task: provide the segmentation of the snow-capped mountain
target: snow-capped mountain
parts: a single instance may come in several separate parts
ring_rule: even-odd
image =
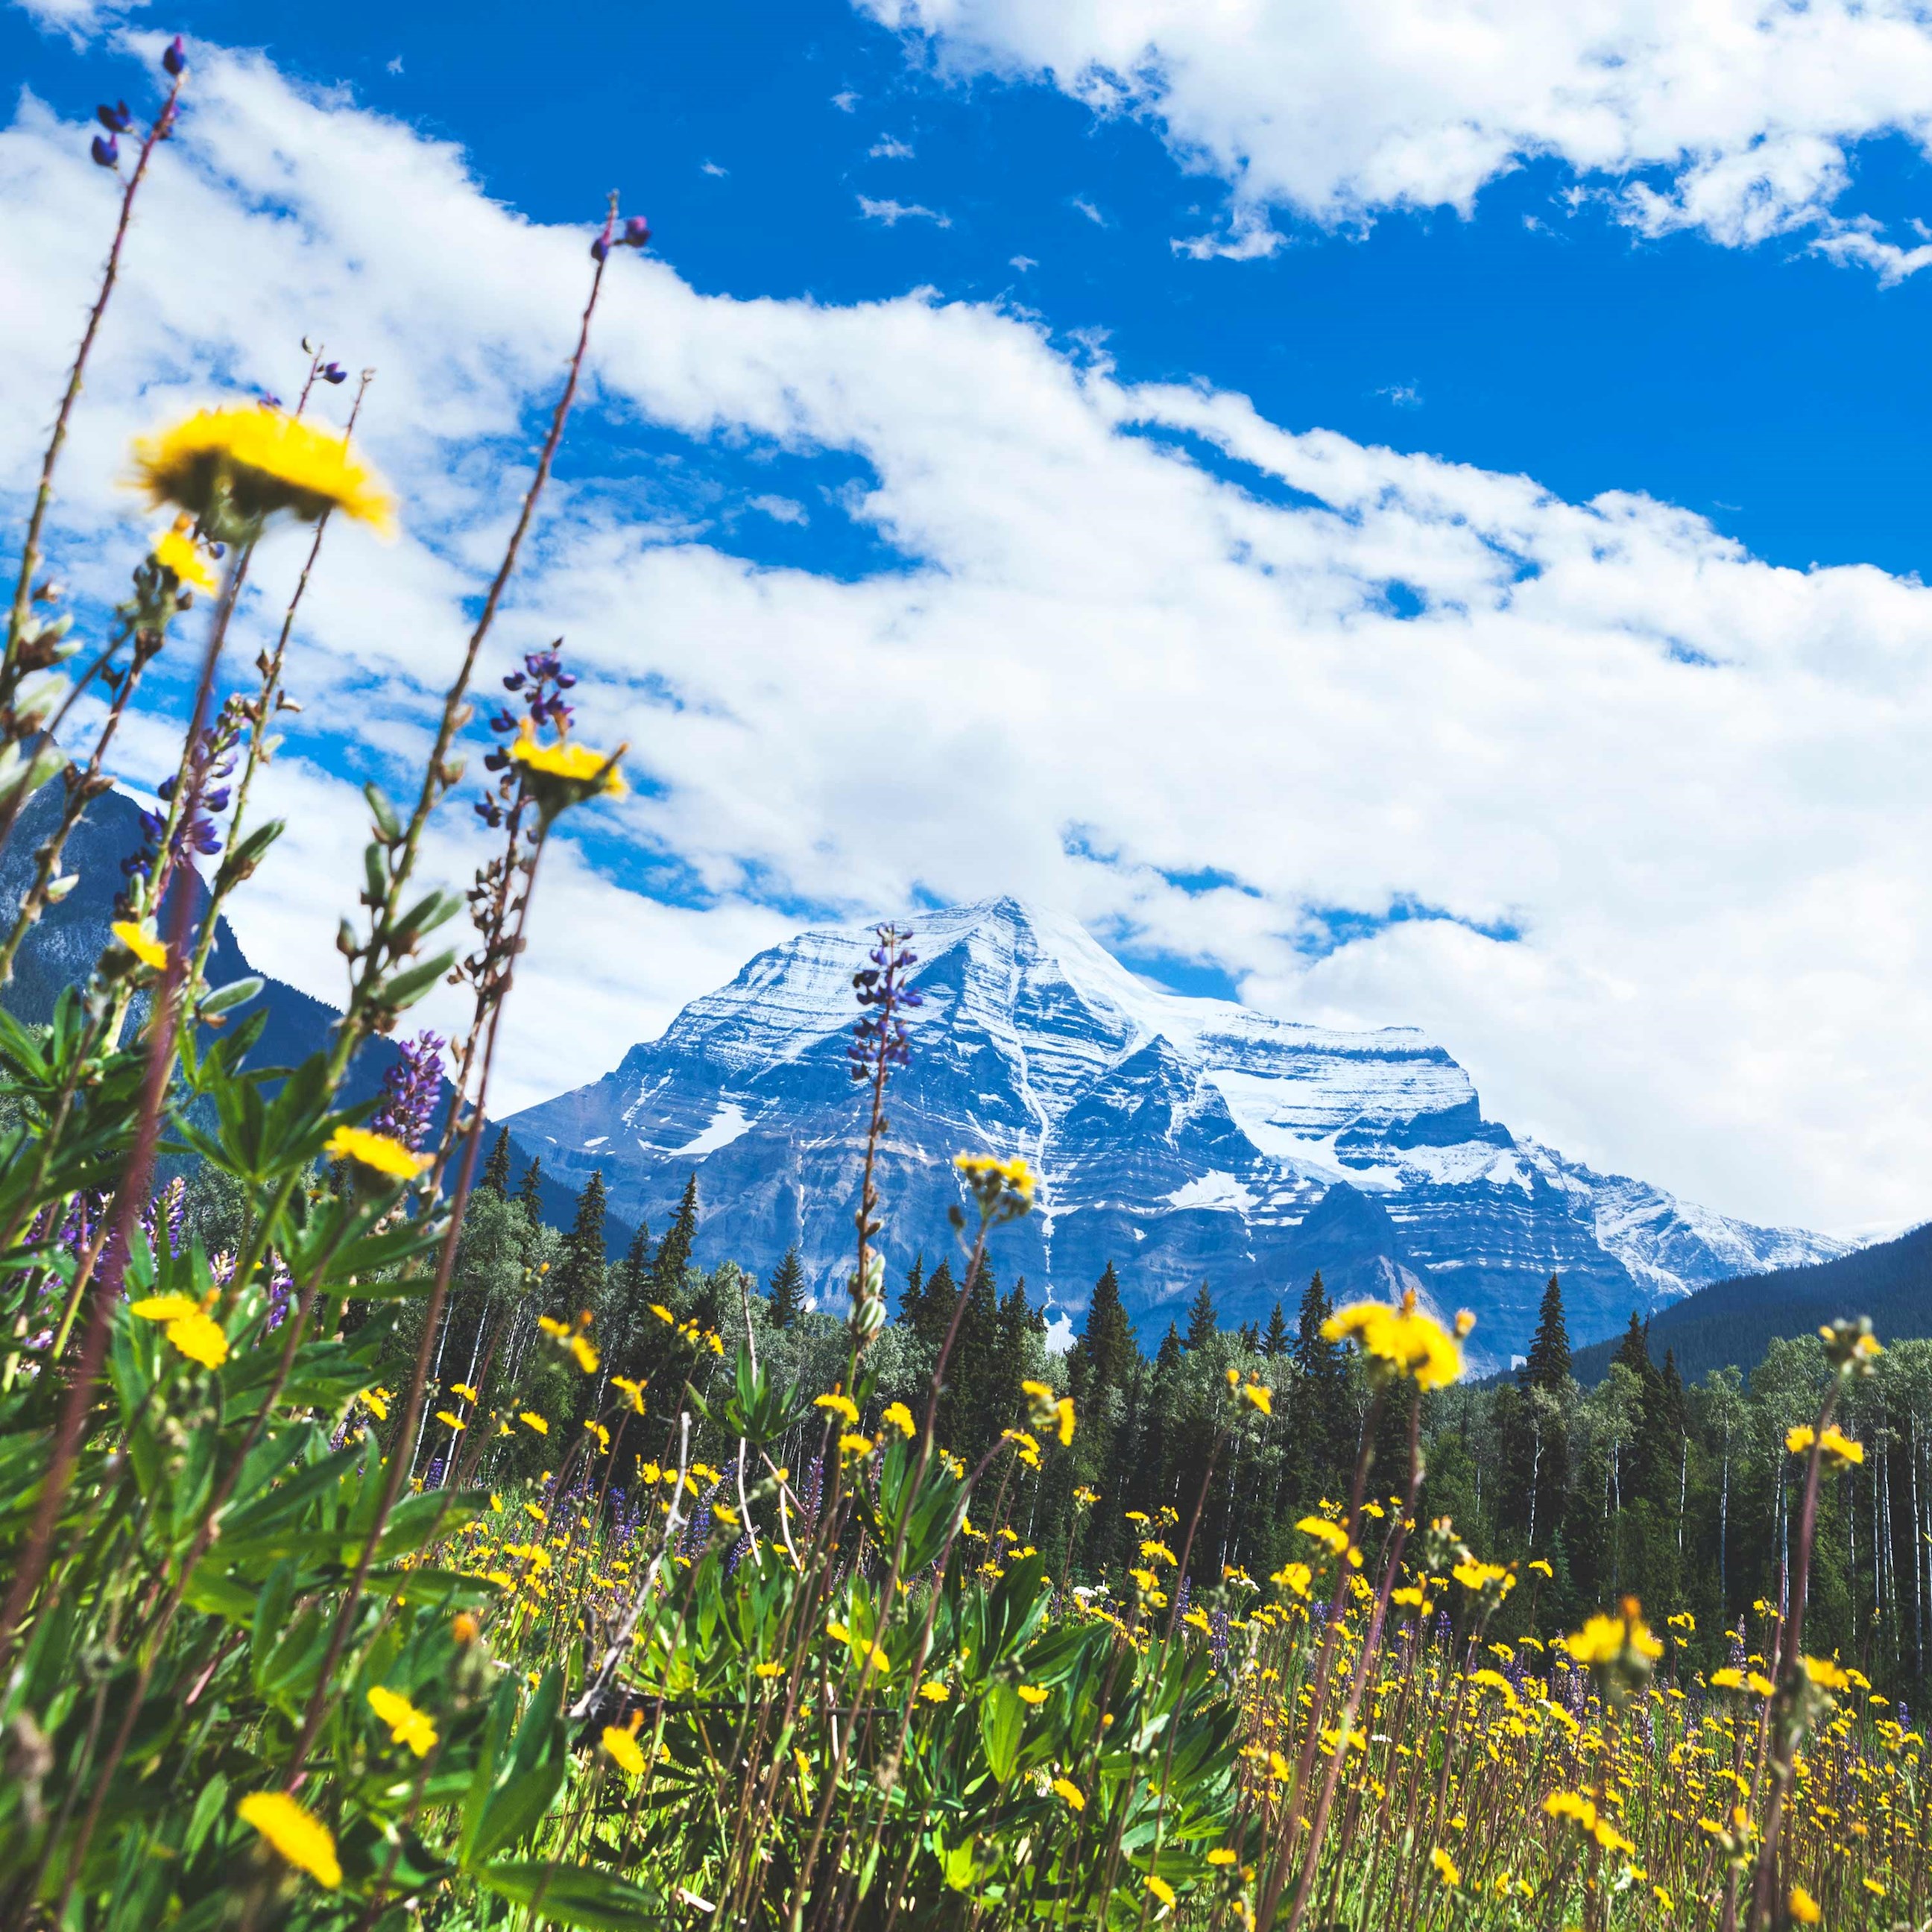
[[[1574,1336],[1582,1342],[1710,1280],[1842,1253],[1846,1244],[1796,1229],[1764,1229],[1707,1213],[1643,1182],[1597,1174],[1485,1118],[1469,1076],[1443,1048],[1408,1028],[1338,1033],[1273,1018],[1232,1003],[1151,990],[1073,922],[1005,898],[927,914],[918,922],[913,1065],[894,1079],[881,1177],[891,1268],[948,1251],[947,1206],[960,1197],[950,1161],[962,1148],[1024,1152],[1042,1176],[1036,1214],[996,1236],[995,1268],[1003,1285],[1023,1274],[1034,1297],[1076,1319],[1109,1258],[1144,1334],[1156,1337],[1204,1278],[1226,1324],[1264,1316],[1277,1295],[1293,1306],[1314,1268],[1342,1295],[1412,1286],[1437,1307],[1474,1310],[1479,1357],[1498,1366],[1525,1348],[1548,1274],[1562,1276]],[[846,1070],[854,974],[873,941],[868,928],[811,931],[754,958],[730,985],[690,1004],[657,1040],[633,1047],[613,1073],[514,1117],[512,1131],[550,1176],[575,1185],[601,1168],[616,1215],[662,1228],[688,1174],[696,1172],[704,1214],[698,1253],[767,1272],[796,1240],[821,1300],[843,1297],[866,1122]]]

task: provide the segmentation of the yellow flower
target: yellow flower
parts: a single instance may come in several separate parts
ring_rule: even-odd
[[[343,1876],[333,1838],[328,1828],[293,1798],[280,1792],[260,1792],[245,1796],[237,1806],[237,1815],[264,1838],[286,1862],[307,1873],[327,1889],[339,1887]]]
[[[1023,1684],[1017,1687],[1018,1694],[1022,1700],[1030,1706],[1037,1708],[1047,1700],[1049,1694],[1046,1689],[1038,1686]]]
[[[1804,1667],[1810,1682],[1828,1690],[1842,1690],[1851,1688],[1851,1680],[1846,1672],[1834,1661],[1806,1656],[1802,1660]]]
[[[1223,1846],[1211,1850],[1206,1853],[1206,1862],[1210,1866],[1222,1867],[1234,1864],[1238,1854],[1232,1849]]]
[[[859,1420],[859,1410],[850,1398],[836,1392],[814,1398],[814,1406],[839,1415],[849,1424],[856,1426]]]
[[[412,1153],[403,1142],[391,1136],[352,1126],[338,1127],[325,1144],[323,1153],[334,1159],[346,1160],[385,1178],[403,1181],[415,1179],[433,1166],[432,1157]]]
[[[1145,1889],[1164,1906],[1170,1908],[1175,1904],[1176,1895],[1172,1886],[1157,1874],[1148,1874],[1144,1881]]]
[[[1087,1800],[1078,1786],[1064,1777],[1059,1777],[1052,1780],[1051,1789],[1058,1795],[1076,1812],[1084,1811]]]
[[[166,1323],[165,1337],[178,1352],[209,1370],[218,1368],[227,1360],[230,1348],[226,1332],[198,1302],[182,1294],[146,1298],[130,1305],[130,1312],[140,1319]]]
[[[434,1419],[458,1431],[463,1430],[466,1426],[463,1420],[448,1409],[440,1409],[436,1412]]]
[[[368,1703],[379,1720],[391,1727],[392,1742],[404,1745],[418,1757],[424,1756],[437,1742],[437,1733],[432,1718],[415,1706],[407,1697],[382,1686],[371,1687],[366,1694]]]
[[[1808,1891],[1802,1886],[1792,1886],[1788,1895],[1787,1908],[1791,1919],[1798,1924],[1809,1925],[1818,1923],[1822,1916],[1821,1909]]]
[[[236,518],[251,524],[283,510],[310,522],[334,509],[388,535],[394,531],[394,502],[379,478],[352,454],[346,440],[300,418],[256,405],[231,405],[198,412],[171,428],[136,440],[134,449],[134,482],[154,508],[170,502],[206,524]]]
[[[530,1429],[540,1435],[548,1435],[549,1426],[545,1418],[533,1412],[526,1411],[520,1412],[518,1419]]]
[[[612,1384],[624,1396],[627,1404],[634,1413],[640,1414],[646,1412],[643,1398],[643,1388],[640,1383],[622,1376],[612,1376]]]
[[[1744,1688],[1744,1678],[1742,1671],[1734,1667],[1724,1667],[1712,1672],[1706,1681],[1710,1687],[1714,1689],[1741,1690]]]
[[[152,1322],[171,1322],[201,1312],[200,1302],[180,1293],[146,1298],[131,1304],[130,1312],[139,1318]]]
[[[1339,1554],[1348,1547],[1349,1540],[1347,1533],[1341,1526],[1322,1517],[1311,1516],[1300,1520],[1295,1526],[1298,1530],[1322,1543],[1331,1554]]]
[[[1016,1156],[1004,1160],[991,1155],[963,1153],[956,1156],[953,1164],[978,1193],[992,1200],[1006,1196],[1024,1212],[1031,1206],[1037,1180],[1023,1156]]]
[[[118,920],[111,922],[110,932],[141,964],[156,971],[165,970],[169,961],[166,946],[139,922],[127,920]]]
[[[910,1410],[904,1402],[895,1402],[887,1406],[883,1413],[882,1420],[898,1429],[904,1438],[910,1438],[916,1433],[916,1426]]]
[[[846,1432],[841,1435],[838,1447],[841,1460],[868,1456],[872,1453],[874,1445],[872,1438],[860,1432]]]
[[[1817,1439],[1815,1430],[1810,1426],[1801,1425],[1793,1427],[1788,1431],[1785,1439],[1787,1452],[1794,1455],[1802,1454],[1809,1450]]]
[[[600,1358],[596,1348],[585,1336],[580,1334],[572,1336],[568,1344],[570,1352],[582,1372],[586,1375],[594,1374],[598,1367]]]
[[[1059,1398],[1054,1402],[1055,1429],[1058,1440],[1062,1446],[1070,1445],[1076,1431],[1076,1414],[1073,1399],[1070,1396]]]
[[[1251,1381],[1244,1384],[1240,1392],[1243,1399],[1265,1417],[1271,1417],[1272,1390],[1265,1385]]]
[[[928,1680],[920,1685],[918,1694],[920,1697],[934,1705],[945,1702],[949,1700],[950,1693],[945,1684],[935,1680]]]
[[[1309,1596],[1313,1573],[1310,1566],[1305,1564],[1291,1562],[1271,1576],[1270,1581],[1296,1596],[1305,1599]]]
[[[1864,1454],[1862,1444],[1844,1435],[1835,1425],[1828,1426],[1820,1437],[1820,1453],[1837,1469],[1863,1465]]]
[[[1370,1364],[1385,1373],[1413,1379],[1423,1390],[1438,1389],[1454,1382],[1462,1373],[1461,1351],[1455,1340],[1429,1316],[1418,1310],[1413,1292],[1406,1293],[1400,1308],[1373,1300],[1352,1304],[1338,1311],[1322,1325],[1322,1336],[1330,1342],[1352,1340]]]
[[[153,561],[171,574],[181,586],[212,592],[219,580],[205,553],[189,534],[193,520],[184,514],[178,518],[171,529],[157,534],[150,544],[149,554]]]
[[[1431,1862],[1442,1883],[1448,1888],[1453,1890],[1459,1888],[1461,1882],[1460,1874],[1449,1853],[1440,1846],[1432,1850]]]
[[[602,1732],[602,1742],[604,1750],[624,1771],[633,1776],[641,1774],[645,1767],[644,1753],[632,1732],[615,1726],[605,1726]]]
[[[520,722],[517,738],[508,748],[508,757],[522,770],[530,790],[547,819],[571,806],[597,796],[622,796],[628,789],[617,764],[625,748],[608,754],[561,736],[548,744],[539,743],[530,721],[526,718]]]
[[[1653,1636],[1637,1613],[1634,1600],[1627,1599],[1622,1616],[1597,1616],[1588,1620],[1582,1630],[1564,1640],[1564,1647],[1574,1660],[1588,1665],[1609,1665],[1633,1654],[1635,1658],[1653,1660],[1662,1654],[1663,1645]]]

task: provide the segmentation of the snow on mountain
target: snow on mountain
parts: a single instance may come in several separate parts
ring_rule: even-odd
[[[914,1064],[894,1080],[881,1178],[892,1266],[949,1250],[946,1207],[959,1197],[950,1160],[962,1148],[1023,1152],[1042,1174],[1037,1212],[998,1236],[994,1262],[1003,1282],[1023,1274],[1036,1298],[1076,1317],[1109,1258],[1144,1334],[1155,1336],[1204,1278],[1226,1323],[1264,1317],[1277,1294],[1292,1305],[1313,1268],[1342,1295],[1414,1286],[1436,1306],[1474,1310],[1478,1356],[1499,1364],[1526,1346],[1544,1280],[1559,1273],[1580,1342],[1712,1280],[1844,1252],[1846,1244],[1799,1230],[1760,1228],[1707,1212],[1638,1180],[1597,1174],[1485,1118],[1470,1077],[1442,1048],[1410,1028],[1342,1034],[1148,987],[1072,921],[1006,898],[926,914],[914,943],[925,1006],[913,1017]],[[868,928],[811,931],[754,958],[729,985],[691,1003],[656,1041],[636,1045],[604,1078],[515,1116],[512,1131],[551,1176],[574,1186],[601,1168],[615,1214],[664,1224],[688,1174],[697,1173],[704,1213],[699,1252],[768,1272],[795,1240],[822,1300],[843,1294],[865,1126],[845,1067],[854,973],[874,940]]]

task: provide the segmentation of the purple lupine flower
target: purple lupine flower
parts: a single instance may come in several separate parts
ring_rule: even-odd
[[[641,248],[647,245],[652,237],[652,230],[647,220],[644,217],[634,215],[627,218],[624,224],[621,238],[624,245]]]
[[[702,1550],[707,1541],[715,1520],[712,1504],[722,1484],[715,1483],[704,1493],[686,1529],[680,1552],[688,1557]]]
[[[118,166],[118,143],[114,135],[110,134],[94,136],[91,146],[92,158],[97,164],[105,168],[112,169]]]
[[[728,1553],[724,1572],[728,1578],[734,1576],[740,1564],[752,1547],[748,1530],[742,1534]]]
[[[610,243],[607,236],[601,233],[591,244],[590,252],[593,260],[601,262],[605,260],[609,252]]]
[[[131,130],[133,122],[131,114],[124,100],[112,106],[104,104],[96,106],[96,118],[110,135],[124,134]]]
[[[446,1457],[440,1453],[434,1457],[426,1478],[424,1485],[426,1489],[437,1489],[442,1486],[446,1467]]]
[[[346,380],[348,371],[338,362],[331,362],[322,365],[317,372],[322,380],[333,386],[339,386]]]
[[[1191,1592],[1191,1579],[1184,1576],[1180,1580],[1177,1592],[1174,1607],[1175,1613],[1178,1617],[1184,1618],[1187,1612]]]
[[[164,69],[170,76],[178,76],[184,72],[187,62],[183,37],[177,34],[161,56],[161,62]]]
[[[185,1184],[184,1177],[176,1176],[148,1204],[141,1214],[141,1226],[152,1253],[159,1258],[162,1234],[165,1232],[167,1251],[171,1257],[180,1255],[185,1208]]]
[[[1230,1618],[1226,1610],[1216,1610],[1210,1615],[1209,1645],[1210,1657],[1217,1670],[1225,1664],[1230,1636]]]
[[[412,1150],[419,1146],[433,1122],[440,1098],[442,1079],[442,1057],[448,1041],[434,1032],[426,1030],[399,1049],[398,1058],[383,1075],[383,1099],[370,1124],[371,1130],[400,1141]]]

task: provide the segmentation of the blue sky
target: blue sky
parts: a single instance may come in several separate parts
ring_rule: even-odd
[[[309,704],[278,771],[292,829],[242,929],[262,963],[328,998],[333,878],[353,874],[356,780],[404,782],[555,383],[603,190],[652,219],[655,259],[618,263],[586,400],[497,655],[566,634],[584,670],[586,727],[630,740],[637,798],[584,825],[550,882],[560,924],[531,958],[532,1014],[508,1054],[514,1099],[595,1076],[746,956],[806,921],[1017,890],[1069,909],[1144,970],[1329,1024],[1424,1025],[1472,1067],[1491,1113],[1566,1149],[1753,1217],[1860,1232],[1920,1214],[1932,1133],[1916,1097],[1932,1043],[1921,747],[1932,719],[1922,493],[1932,33],[1902,0],[1728,0],[1668,19],[1630,1],[1199,10],[1172,0],[844,0],[687,9],[284,8],[43,1],[0,10],[13,124],[0,136],[0,246],[38,272],[0,296],[0,487],[17,502],[111,214],[82,124],[104,94],[149,102],[156,32],[184,31],[196,51],[182,136],[156,173],[63,486],[62,527],[83,603],[107,598],[140,535],[111,482],[125,434],[208,392],[290,386],[298,334],[380,367],[368,442],[406,496],[403,544],[334,551],[300,647]],[[136,784],[164,770],[176,674],[164,661],[119,768]],[[452,822],[440,854],[460,877],[476,848]],[[273,620],[274,564],[248,621]]]
[[[1268,418],[1534,477],[1568,499],[1639,489],[1696,511],[1772,562],[1866,562],[1923,574],[1932,542],[1918,500],[1917,451],[1932,404],[1932,277],[1892,286],[1806,253],[1800,237],[1750,249],[1714,248],[1700,235],[1636,236],[1602,205],[1567,206],[1574,171],[1544,160],[1486,187],[1471,219],[1447,209],[1381,214],[1366,233],[1289,219],[1288,245],[1262,262],[1192,261],[1171,244],[1210,226],[1225,194],[1214,178],[1184,172],[1144,118],[1102,118],[1040,82],[945,78],[904,38],[836,0],[780,7],[726,0],[700,8],[556,8],[535,28],[527,9],[506,5],[280,8],[268,36],[260,7],[188,3],[168,20],[214,43],[264,47],[281,68],[462,143],[488,193],[542,221],[581,220],[606,182],[650,211],[665,256],[700,290],[852,303],[928,284],[946,295],[1023,305],[1068,342],[1090,334],[1130,380],[1205,380],[1249,394]],[[112,67],[14,11],[0,17],[3,68],[69,112],[86,112]],[[1858,206],[1886,219],[1932,214],[1932,173],[1909,140],[1888,136],[1863,145],[1855,159]],[[860,196],[943,214],[867,219]],[[766,528],[763,554],[791,562],[784,530]]]

